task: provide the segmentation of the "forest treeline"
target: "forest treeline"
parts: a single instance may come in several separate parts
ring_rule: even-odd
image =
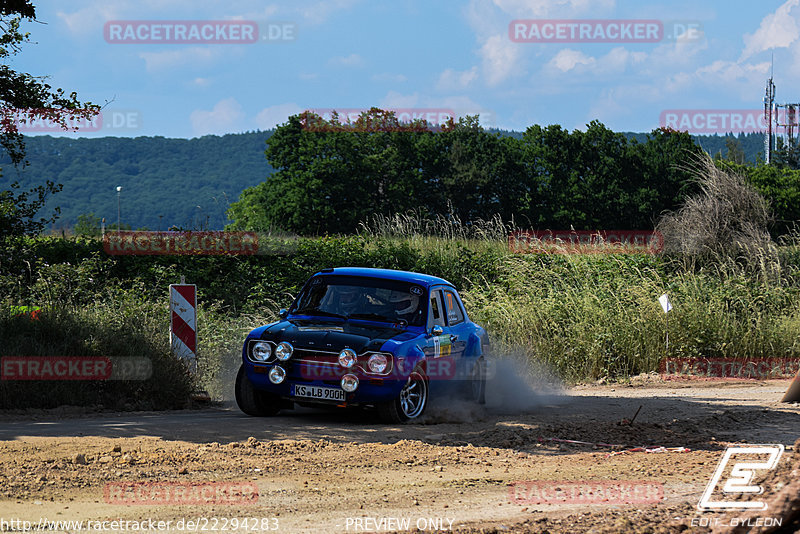
[[[412,211],[424,218],[451,216],[465,222],[497,217],[524,228],[592,230],[597,229],[651,229],[664,210],[673,210],[697,188],[692,171],[703,151],[688,133],[658,129],[640,139],[610,130],[595,120],[583,130],[569,131],[557,125],[529,127],[522,135],[504,135],[483,130],[476,117],[467,117],[436,131],[419,124],[400,124],[392,114],[373,107],[354,124],[340,124],[335,117],[328,122],[309,112],[293,116],[271,136],[266,153],[267,161],[277,170],[263,182],[244,191],[228,212],[232,229],[263,231],[283,230],[305,235],[357,232],[359,224],[378,215]],[[739,141],[729,137],[726,152],[731,164],[739,164],[762,190],[775,197],[780,219],[796,218],[793,200],[784,190],[797,191],[798,176],[773,167],[745,166]]]
[[[274,130],[187,139],[155,137],[76,138],[43,136],[25,137],[28,166],[16,169],[5,156],[0,156],[1,181],[18,181],[24,191],[50,180],[64,186],[60,192],[49,196],[41,214],[50,215],[57,206],[62,212],[53,227],[71,229],[79,222],[116,224],[118,203],[123,228],[162,230],[172,227],[188,229],[221,229],[232,222],[237,227],[284,229],[304,233],[345,232],[374,211],[421,210],[430,213],[448,213],[449,202],[463,220],[500,213],[524,226],[553,227],[607,227],[650,228],[661,209],[671,209],[687,189],[686,174],[675,170],[695,145],[714,155],[753,166],[763,150],[763,138],[756,133],[734,136],[698,136],[612,132],[599,123],[591,123],[586,130],[569,132],[558,126],[533,126],[525,132],[485,130],[467,122],[451,132],[387,132],[381,135],[301,131],[291,121],[278,129],[282,135],[269,145]],[[797,177],[789,170],[764,168],[755,179],[777,208],[779,219],[796,220]],[[321,172],[306,184],[298,177],[279,183],[300,167],[282,168],[280,178],[274,179],[275,165],[314,150],[314,146],[326,147],[313,162]],[[300,143],[290,151],[271,147],[290,140]],[[323,222],[297,221],[311,213]],[[277,204],[252,207],[277,197]],[[332,214],[339,198],[343,213]],[[364,191],[374,177],[376,191]],[[344,157],[356,157],[350,162],[334,160]],[[118,199],[116,186],[123,186]]]

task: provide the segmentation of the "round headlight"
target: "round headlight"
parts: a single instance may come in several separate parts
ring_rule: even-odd
[[[293,351],[293,347],[290,343],[286,342],[282,342],[276,347],[275,354],[278,360],[283,361],[287,361],[292,355]]]
[[[286,376],[286,372],[282,367],[278,366],[273,366],[270,370],[268,374],[270,382],[274,384],[279,384],[283,382]]]
[[[260,341],[254,344],[252,348],[252,355],[254,360],[259,361],[265,361],[269,359],[271,355],[272,350],[270,344],[266,342]]]
[[[356,362],[357,358],[356,352],[349,348],[345,348],[339,353],[338,360],[340,365],[345,368],[350,368],[354,366]]]
[[[369,357],[368,364],[369,370],[374,373],[380,374],[385,372],[388,365],[388,361],[386,356],[382,354],[374,354]]]
[[[349,393],[354,391],[357,389],[359,382],[358,378],[352,374],[347,374],[342,377],[340,384],[343,390]]]

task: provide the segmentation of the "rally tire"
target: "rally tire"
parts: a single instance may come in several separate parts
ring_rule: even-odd
[[[484,405],[486,402],[486,385],[487,365],[485,359],[481,356],[476,361],[471,372],[468,385],[469,389],[469,399],[477,404]]]
[[[429,398],[429,384],[428,379],[421,367],[416,367],[409,376],[400,393],[394,400],[377,406],[381,420],[387,423],[405,423],[419,418],[424,412],[427,406]]]
[[[263,392],[259,391],[255,388],[247,377],[244,365],[241,365],[236,378],[235,389],[235,396],[237,404],[241,411],[248,415],[257,417],[266,416],[272,416],[277,414],[283,406],[279,397]]]

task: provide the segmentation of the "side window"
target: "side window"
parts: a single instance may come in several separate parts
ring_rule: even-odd
[[[453,326],[464,321],[464,315],[457,298],[453,292],[446,289],[444,292],[446,304],[446,312],[449,325]]]
[[[445,326],[444,311],[441,302],[441,290],[435,290],[430,293],[430,308],[431,326],[436,325]]]

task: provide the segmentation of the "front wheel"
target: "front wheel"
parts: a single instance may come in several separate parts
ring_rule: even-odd
[[[409,421],[420,417],[424,412],[427,405],[429,393],[429,387],[428,380],[424,372],[421,368],[417,367],[410,375],[397,398],[392,401],[383,404],[378,407],[380,416],[383,421],[390,423],[400,423]]]
[[[235,396],[237,404],[241,411],[250,416],[269,416],[276,415],[283,406],[279,397],[255,389],[246,374],[244,364],[239,369],[236,379],[235,386]]]

